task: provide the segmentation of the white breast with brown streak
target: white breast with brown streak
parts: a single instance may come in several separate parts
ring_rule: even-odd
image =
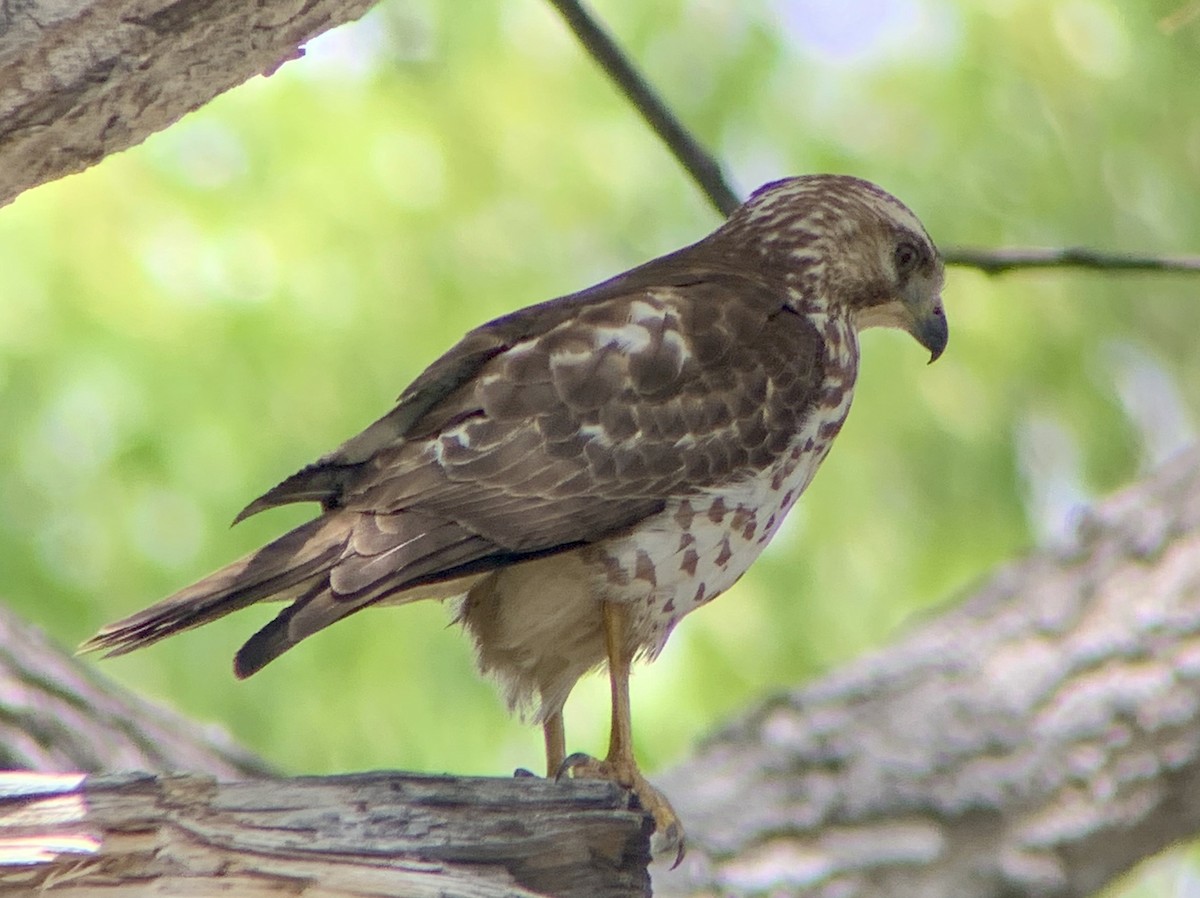
[[[632,603],[631,649],[652,658],[660,652],[681,617],[719,596],[741,577],[773,537],[789,510],[808,486],[849,413],[857,367],[857,337],[851,325],[841,319],[826,319],[817,322],[823,331],[828,354],[827,373],[818,404],[774,464],[751,478],[692,497],[672,500],[661,513],[643,522],[628,534],[607,540],[581,552],[591,568],[595,593],[609,600]]]

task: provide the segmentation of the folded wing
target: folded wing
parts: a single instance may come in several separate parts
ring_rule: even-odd
[[[429,593],[418,588],[445,583],[448,595],[485,571],[586,545],[626,530],[664,509],[669,501],[742,477],[777,458],[815,401],[821,374],[820,338],[811,325],[753,284],[718,274],[664,286],[641,286],[625,278],[572,297],[525,309],[473,331],[414,382],[393,411],[332,453],[272,489],[238,517],[292,501],[321,501],[323,515],[146,610],[103,629],[83,647],[120,654],[265,599],[292,603],[241,648],[234,669],[246,677],[307,636],[370,604]]]

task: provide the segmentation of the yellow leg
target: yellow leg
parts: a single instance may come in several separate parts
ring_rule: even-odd
[[[629,682],[631,659],[625,647],[628,612],[627,605],[603,601],[602,605],[611,692],[611,716],[610,739],[607,760],[610,764],[637,769],[632,747],[631,722],[631,713],[629,697]]]
[[[544,741],[545,743],[547,778],[554,778],[562,768],[565,755],[565,738],[563,717],[561,710],[547,717],[543,724]]]
[[[622,603],[602,602],[602,609],[612,700],[612,711],[609,749],[604,762],[582,755],[572,755],[565,760],[558,770],[569,769],[573,775],[610,779],[634,792],[643,809],[651,814],[655,822],[655,854],[675,852],[674,865],[678,865],[684,855],[685,845],[682,825],[666,797],[646,780],[637,765],[633,752],[629,695],[629,679],[632,654],[628,648],[628,607]],[[548,761],[550,740],[548,719],[547,724]]]

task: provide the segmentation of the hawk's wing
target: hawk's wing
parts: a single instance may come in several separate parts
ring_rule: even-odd
[[[822,377],[822,344],[815,327],[753,282],[714,272],[702,279],[662,287],[634,285],[629,275],[581,294],[522,310],[474,330],[421,375],[401,397],[394,410],[331,454],[285,481],[248,507],[242,516],[291,501],[322,501],[326,514],[155,607],[103,630],[90,645],[121,652],[268,597],[295,600],[239,652],[237,672],[248,675],[301,639],[355,610],[410,589],[577,547],[627,529],[664,508],[667,501],[753,474],[779,456],[816,401]]]
[[[552,310],[568,313],[538,329],[536,323],[547,307],[534,307],[479,328],[437,362],[402,397],[396,410],[332,454],[264,495],[247,512],[284,502],[319,499],[328,506],[381,516],[417,511],[453,522],[509,553],[545,553],[604,538],[663,508],[665,500],[722,484],[770,464],[784,448],[815,401],[822,374],[820,337],[810,323],[745,281],[714,277],[684,286],[646,289]]]

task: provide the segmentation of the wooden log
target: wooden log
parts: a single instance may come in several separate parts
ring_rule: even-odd
[[[581,780],[556,783],[535,777],[475,778],[387,773],[220,782],[206,775],[88,775],[17,772],[0,775],[0,895],[34,895],[46,890],[61,898],[94,898],[100,896],[229,894],[244,898],[302,894],[308,898],[457,898],[535,898],[626,898],[649,895],[648,860],[650,818],[632,807],[629,794],[608,782]]]

